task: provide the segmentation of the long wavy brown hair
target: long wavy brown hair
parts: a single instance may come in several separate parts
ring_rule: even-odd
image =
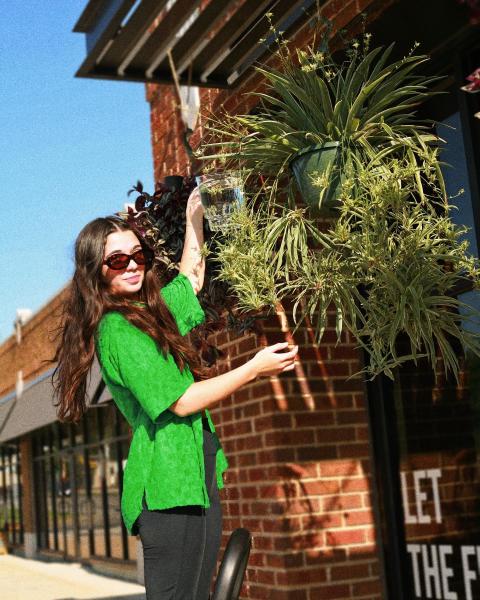
[[[118,311],[131,323],[152,337],[163,354],[171,353],[181,371],[188,365],[194,375],[202,380],[206,375],[201,365],[199,354],[180,334],[175,321],[159,292],[164,282],[149,261],[146,266],[143,284],[136,299],[145,305],[136,305],[128,298],[112,294],[102,276],[103,257],[107,236],[116,231],[133,230],[127,222],[115,215],[96,219],[87,224],[78,235],[75,245],[75,269],[68,295],[63,307],[61,324],[57,334],[60,339],[52,362],[57,362],[52,377],[58,417],[60,421],[78,421],[87,409],[86,391],[88,374],[95,356],[95,333],[102,316],[109,311]],[[149,252],[142,238],[136,234],[145,252]]]

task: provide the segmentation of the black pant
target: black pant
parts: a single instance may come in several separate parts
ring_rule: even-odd
[[[208,600],[210,587],[215,568],[221,541],[222,515],[215,473],[215,446],[211,432],[204,430],[205,479],[211,505],[208,509],[198,506],[177,507],[163,510],[148,510],[145,506],[137,521],[139,534],[142,542],[144,557],[144,573],[147,600]]]

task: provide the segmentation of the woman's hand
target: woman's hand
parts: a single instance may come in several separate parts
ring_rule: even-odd
[[[266,347],[261,350],[249,361],[254,369],[256,376],[274,376],[286,371],[290,371],[294,369],[295,365],[295,358],[298,352],[298,345],[288,352],[279,352],[288,348],[289,342],[283,342]]]
[[[187,202],[186,213],[186,217],[187,223],[189,222],[193,224],[202,223],[203,218],[204,214],[204,208],[202,204],[201,199],[200,192],[198,187],[196,187],[191,192]]]

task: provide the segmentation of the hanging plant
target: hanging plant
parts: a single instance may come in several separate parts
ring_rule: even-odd
[[[341,190],[341,202],[337,218],[326,231],[306,216],[306,209],[286,207],[278,204],[249,205],[236,213],[215,258],[220,266],[218,278],[232,286],[239,298],[240,307],[246,311],[275,311],[285,298],[293,301],[293,315],[297,328],[307,316],[315,326],[317,343],[321,343],[327,320],[327,310],[335,309],[338,341],[344,330],[348,330],[370,357],[362,373],[372,378],[381,373],[393,378],[394,369],[407,361],[427,357],[434,371],[441,357],[445,371],[458,376],[459,362],[454,348],[458,340],[465,349],[480,355],[480,336],[469,331],[464,325],[480,315],[453,295],[456,286],[467,279],[478,289],[480,282],[478,260],[468,253],[468,242],[461,239],[467,229],[455,227],[449,216],[451,208],[444,200],[442,189],[438,187],[436,154],[426,147],[422,165],[413,166],[408,156],[355,165],[356,184],[348,174]],[[406,351],[399,352],[397,342],[401,337],[407,340]],[[419,202],[418,184],[425,190]]]
[[[372,378],[382,373],[393,379],[395,369],[407,361],[427,357],[435,373],[440,359],[445,370],[458,378],[459,362],[455,349],[459,342],[464,349],[480,356],[480,337],[466,326],[473,320],[480,323],[479,313],[456,298],[455,289],[467,280],[475,290],[480,284],[478,260],[469,253],[468,243],[461,238],[467,229],[453,225],[438,156],[440,140],[433,133],[432,124],[416,118],[414,108],[432,94],[430,87],[438,79],[413,73],[428,57],[409,55],[401,60],[388,63],[393,47],[369,49],[370,37],[365,35],[363,49],[354,41],[343,62],[335,61],[328,52],[312,47],[291,52],[279,37],[280,69],[259,68],[267,83],[267,92],[254,94],[259,102],[256,112],[248,115],[224,115],[210,121],[210,138],[198,152],[207,165],[218,161],[248,170],[254,183],[260,173],[264,178],[257,195],[235,214],[213,258],[219,263],[218,279],[230,285],[237,295],[242,311],[277,311],[285,300],[293,301],[293,316],[297,328],[307,316],[315,328],[317,344],[323,339],[328,311],[335,310],[337,339],[348,330],[368,358],[361,373]],[[309,194],[316,197],[305,205],[298,203],[290,172],[293,161],[310,153],[312,144],[323,148],[333,142],[339,149],[322,172],[314,165],[305,182]],[[319,219],[318,210],[329,196],[334,198],[329,221]]]
[[[407,145],[419,152],[423,144],[437,143],[437,137],[431,133],[431,124],[413,117],[414,108],[432,93],[429,89],[438,78],[413,74],[429,57],[411,53],[400,60],[390,61],[394,46],[370,49],[370,35],[365,33],[363,44],[354,40],[346,51],[346,59],[341,62],[330,54],[323,40],[319,50],[315,43],[305,49],[291,50],[274,28],[271,33],[277,37],[277,52],[281,68],[259,67],[255,70],[266,80],[266,91],[249,93],[259,103],[252,114],[212,116],[206,128],[210,136],[196,154],[207,163],[220,160],[225,164],[243,168],[252,174],[260,174],[271,183],[270,196],[273,201],[287,178],[291,182],[293,173],[297,185],[289,188],[291,205],[297,188],[305,201],[312,209],[331,208],[337,205],[340,180],[347,165],[356,164],[357,159],[368,160],[380,152],[393,154]]]

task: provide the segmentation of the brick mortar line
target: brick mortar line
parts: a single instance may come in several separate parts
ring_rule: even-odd
[[[262,412],[260,416],[270,416],[270,414],[291,414],[295,412],[299,412],[303,413],[307,412],[312,414],[321,410],[335,409],[335,411],[348,410],[352,410],[352,409],[361,411],[366,409],[353,406],[348,408],[339,408],[333,405],[329,407],[316,410],[311,410],[305,407],[305,410],[300,411],[299,409],[290,409],[287,411],[272,411],[272,413],[266,413]],[[275,400],[273,393],[271,394],[259,396],[251,399],[241,400],[238,401],[238,406],[242,406],[248,402],[251,403],[268,400]],[[335,391],[335,397],[352,397],[353,391]],[[328,392],[315,392],[313,396],[322,399],[329,396]],[[221,406],[213,409],[219,412],[220,414],[223,409],[228,409],[232,405],[224,405],[222,410]],[[292,398],[301,398],[303,397],[301,393],[290,394]],[[230,397],[235,396],[232,393]],[[237,407],[237,404],[233,405]]]
[[[259,467],[256,465],[240,466],[232,467],[234,466],[229,467],[229,470],[246,469],[255,467],[265,469],[271,467],[285,464],[285,461],[281,460],[276,461],[278,462],[272,462],[264,463]],[[328,458],[330,459],[314,460],[307,461],[305,462],[314,463],[328,462],[330,463],[336,460],[346,460],[344,459],[336,459]],[[246,455],[249,451],[237,451],[239,452],[228,453],[231,455],[235,455],[236,456],[241,453]],[[368,475],[358,475],[358,477],[371,477]],[[296,481],[298,479],[290,478],[288,479]],[[250,451],[250,453],[254,452],[259,449]],[[339,475],[338,478],[344,477],[343,475]],[[338,477],[333,476],[334,479]],[[290,463],[293,461],[287,461]]]
[[[282,517],[286,515],[290,516],[309,515],[311,514],[322,515],[351,512],[363,512],[369,509],[366,507],[360,507],[354,509],[346,508],[333,511],[328,510],[308,511],[300,513],[294,512],[288,512],[282,513]],[[255,504],[267,505],[272,504],[272,499],[261,497],[257,498],[250,498],[246,499],[242,498],[230,499],[221,500],[226,504],[232,504],[237,505],[242,504],[246,504],[250,505]],[[287,508],[293,501],[298,502],[306,500],[318,500],[326,498],[321,494],[317,494],[313,495],[308,495],[296,496],[290,501],[285,497],[275,497],[275,505],[283,505]],[[269,520],[274,520],[280,516],[275,513],[263,515],[262,514],[246,515],[242,515],[245,518],[256,516],[256,518],[265,518]],[[347,495],[361,495],[359,494],[351,493]],[[235,487],[239,489],[240,485]],[[332,496],[331,492],[328,496]],[[254,486],[246,486],[249,487],[256,487]],[[359,526],[351,526],[354,527],[361,527]]]
[[[267,445],[266,444],[253,448],[242,450],[233,450],[230,454],[235,456],[251,454],[263,450],[270,450],[274,448],[281,450],[286,448],[294,450],[308,448],[312,445],[309,443],[298,444],[294,443],[288,446],[283,446],[280,448],[276,445]],[[338,440],[340,441],[320,442],[315,442],[315,447],[326,448],[324,447],[347,446],[351,446],[361,444],[368,445],[366,440],[355,441],[350,441]],[[335,460],[345,460],[345,458],[330,458],[312,460],[306,462],[331,462]],[[249,435],[255,435],[256,438],[265,434],[262,432],[253,432]],[[354,457],[359,460],[368,458],[369,455]],[[303,432],[304,429],[293,430]],[[274,430],[266,432],[267,433],[272,433]],[[240,439],[244,439],[247,435],[245,435]],[[280,432],[286,430],[277,430]],[[262,462],[262,467],[265,465]]]

